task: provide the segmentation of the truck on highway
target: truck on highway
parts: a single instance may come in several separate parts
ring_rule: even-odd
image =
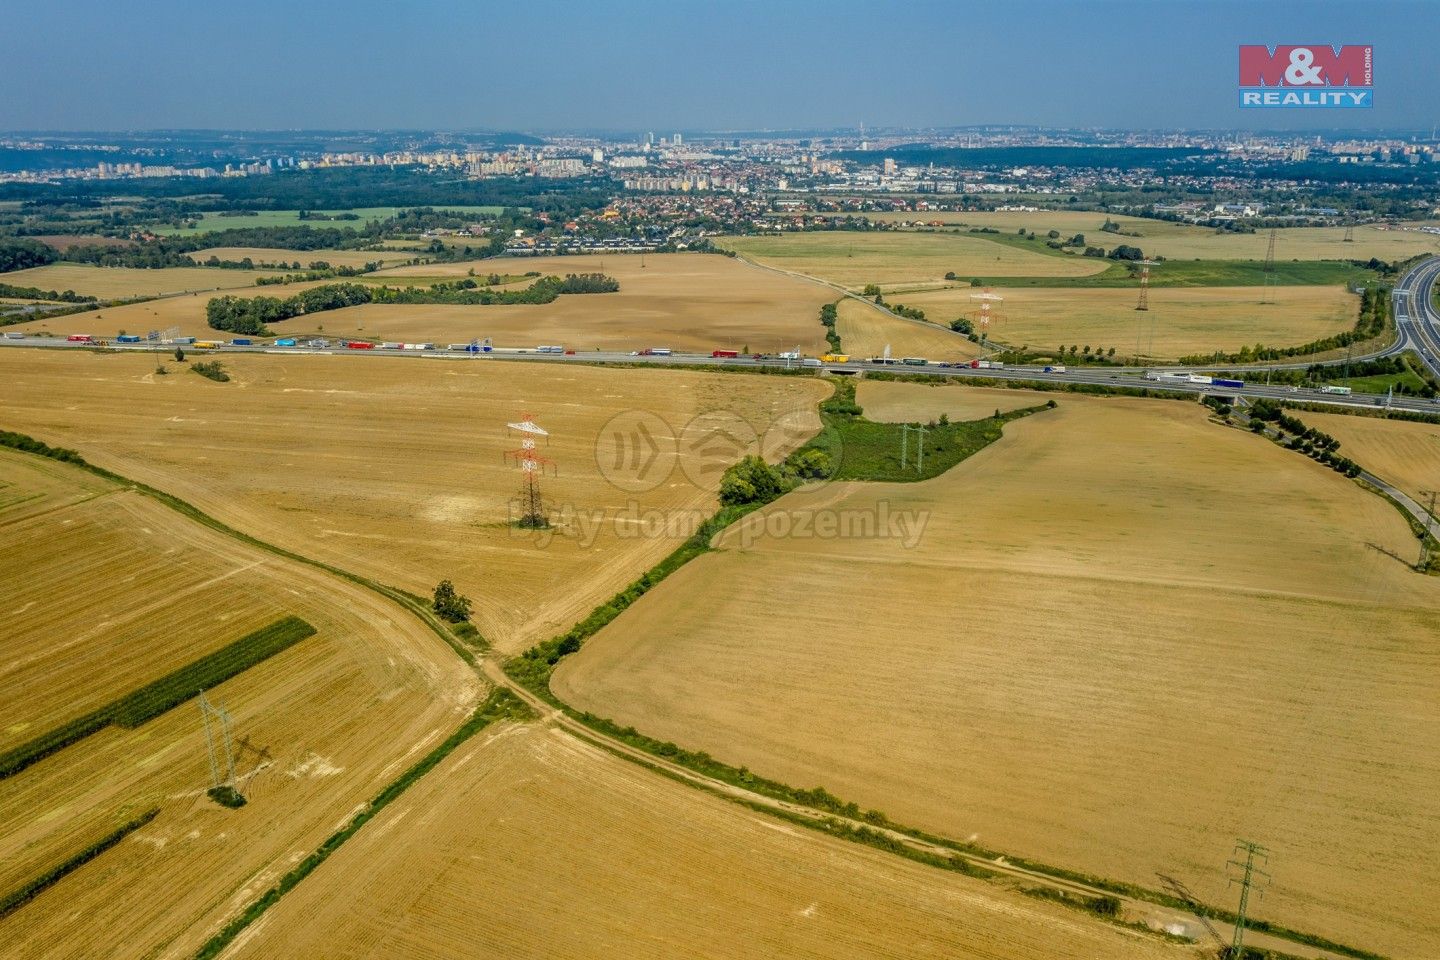
[[[957,364],[957,366],[967,366],[972,369],[1000,369],[1004,367],[1004,363],[999,361],[995,361],[976,359],[966,364]]]
[[[645,348],[640,350],[632,352],[631,356],[672,356],[672,348]]]
[[[1213,386],[1233,388],[1243,388],[1245,384],[1243,380],[1231,379],[1227,378],[1215,377],[1210,380]]]
[[[1347,396],[1352,394],[1352,388],[1347,386],[1329,385],[1324,385],[1319,388],[1321,393]]]
[[[921,366],[928,365],[928,360],[924,358],[909,357],[905,358],[902,358],[901,363],[904,365]]]
[[[396,350],[403,349],[405,345],[403,342],[382,342],[379,349]]]
[[[806,357],[802,359],[801,364],[806,367],[817,367],[821,366],[821,361],[817,358]]]
[[[886,356],[882,356],[880,357],[870,357],[869,362],[873,364],[890,365],[899,363],[899,360],[895,358]]]
[[[194,347],[198,349],[214,349],[222,346],[222,342],[208,340],[200,341],[196,340],[193,344]]]
[[[847,354],[827,353],[821,356],[822,362],[829,363],[848,363],[850,358]]]
[[[357,350],[370,349],[374,349],[375,344],[368,341],[349,341],[345,343],[347,349]]]
[[[1046,365],[1041,372],[1046,373],[1065,373],[1067,368],[1063,365]]]
[[[23,339],[26,335],[22,332],[16,331],[6,331],[3,337],[10,339]]]
[[[241,337],[239,338],[232,338],[230,342],[231,346],[248,346],[253,345],[253,339],[245,337]]]
[[[565,354],[565,348],[561,345],[542,345],[536,347],[536,352],[546,354]]]
[[[120,334],[122,335],[116,335],[115,342],[128,344],[141,342],[142,338],[137,335]]]
[[[1194,384],[1204,384],[1208,385],[1213,383],[1213,378],[1207,375],[1191,374],[1187,376],[1187,381]]]
[[[293,338],[283,338],[276,340],[274,345],[277,347],[292,347],[296,346],[296,340]]]
[[[94,343],[95,341],[93,335],[83,334],[72,334],[67,337],[67,342],[88,343]]]
[[[731,349],[717,349],[712,351],[712,358],[739,358],[739,351]]]

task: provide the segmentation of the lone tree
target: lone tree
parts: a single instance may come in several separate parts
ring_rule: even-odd
[[[469,621],[472,603],[468,597],[457,593],[452,582],[448,579],[440,582],[434,590],[433,609],[442,618],[453,623]]]
[[[174,357],[177,362],[185,362],[185,353],[180,347],[176,347],[174,354]]]

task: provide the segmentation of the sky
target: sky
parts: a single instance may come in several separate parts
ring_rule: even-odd
[[[619,132],[953,126],[1004,123],[1075,127],[1275,129],[1426,129],[1440,122],[1440,74],[1433,65],[1433,41],[1440,29],[1440,0],[1345,2],[1270,0],[910,0],[890,3],[847,0],[569,0],[293,0],[214,4],[193,0],[0,0],[7,41],[0,56],[0,130],[274,129],[607,130]],[[1302,43],[1373,44],[1377,104],[1371,110],[1243,111],[1237,108],[1237,45]]]

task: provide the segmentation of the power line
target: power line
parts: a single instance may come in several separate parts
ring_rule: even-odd
[[[1270,881],[1270,875],[1255,865],[1256,858],[1268,864],[1268,850],[1259,844],[1241,839],[1237,841],[1234,852],[1246,854],[1243,863],[1236,859],[1227,860],[1227,867],[1233,867],[1242,871],[1241,878],[1229,877],[1229,885],[1240,884],[1241,890],[1230,956],[1231,960],[1240,960],[1244,957],[1243,942],[1250,895],[1253,888],[1259,897],[1263,898],[1265,885]]]

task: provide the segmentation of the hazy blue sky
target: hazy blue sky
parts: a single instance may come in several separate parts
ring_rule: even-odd
[[[251,0],[227,3],[160,0],[5,0],[0,9],[6,40],[0,53],[0,129],[127,129],[169,127],[300,128],[445,128],[674,130],[880,125],[914,126],[1004,122],[1086,126],[1335,127],[1427,127],[1440,121],[1440,93],[1434,45],[1440,26],[1440,1],[1286,2],[1199,0],[1005,0],[891,3],[814,0],[695,2],[511,0],[501,3],[418,0]],[[1375,46],[1376,108],[1358,111],[1239,111],[1235,105],[1238,43],[1370,43]]]

